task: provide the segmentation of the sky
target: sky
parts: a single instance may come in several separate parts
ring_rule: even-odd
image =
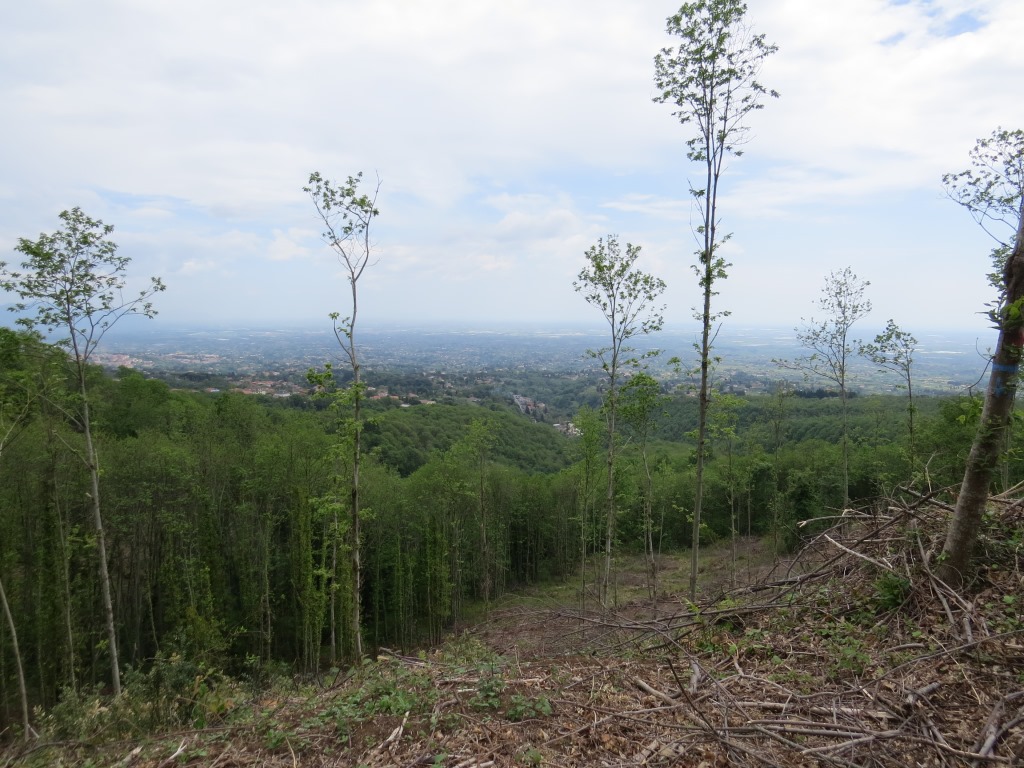
[[[679,3],[656,0],[244,0],[34,0],[0,7],[0,260],[18,264],[17,240],[56,230],[59,212],[75,206],[113,226],[120,254],[131,257],[128,286],[140,288],[154,275],[168,286],[156,299],[160,326],[329,326],[328,313],[349,314],[348,287],[303,188],[313,170],[334,181],[361,172],[367,192],[379,185],[373,260],[359,284],[359,322],[369,325],[471,326],[600,324],[602,316],[573,289],[587,249],[609,233],[643,248],[637,267],[665,280],[665,330],[691,329],[701,293],[692,269],[697,248],[689,187],[701,174],[684,156],[692,128],[679,124],[668,105],[654,103],[653,56],[673,42],[664,25]],[[733,233],[722,252],[732,265],[713,306],[731,313],[724,327],[793,328],[821,316],[816,305],[826,274],[849,267],[864,281],[874,308],[865,326],[883,327],[889,318],[913,333],[935,328],[986,331],[990,237],[943,191],[941,176],[969,167],[968,150],[998,127],[1024,129],[1024,2],[1007,0],[748,0],[747,22],[780,50],[765,63],[759,80],[782,94],[752,116],[744,156],[727,160],[720,192],[721,231]]]

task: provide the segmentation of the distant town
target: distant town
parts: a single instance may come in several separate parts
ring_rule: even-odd
[[[361,332],[357,340],[370,397],[407,406],[434,403],[445,398],[504,399],[533,419],[565,424],[581,402],[597,401],[602,378],[600,351],[605,340],[600,331],[587,329],[441,330],[402,328],[372,328]],[[331,362],[341,377],[347,372],[338,343],[330,329],[236,329],[133,330],[111,335],[94,359],[109,369],[131,368],[175,386],[216,392],[228,390],[280,398],[307,396],[312,390],[306,374]],[[772,361],[794,359],[806,353],[798,344],[793,331],[767,330],[723,330],[715,346],[719,359],[713,380],[717,391],[754,395],[772,391],[782,380],[797,388],[828,390],[828,382],[805,378],[797,372],[780,367]],[[972,334],[921,334],[914,359],[914,387],[917,394],[947,395],[980,389],[986,366],[985,345],[992,342]],[[696,333],[653,336],[644,351],[658,343],[664,346],[663,354],[649,359],[649,371],[671,388],[692,395],[693,343]],[[880,371],[865,360],[857,359],[852,366],[852,390],[861,394],[898,392],[899,380],[891,373]],[[669,364],[670,357],[679,357],[681,364]]]

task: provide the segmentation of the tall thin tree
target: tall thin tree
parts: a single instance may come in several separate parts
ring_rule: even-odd
[[[90,475],[90,498],[97,541],[101,589],[107,631],[114,695],[120,695],[121,689],[117,636],[102,510],[99,457],[93,431],[88,384],[88,369],[95,351],[109,329],[124,316],[135,314],[150,318],[156,315],[149,298],[166,288],[159,278],[150,278],[150,284],[135,297],[124,297],[125,273],[131,259],[117,254],[117,245],[108,238],[114,227],[90,218],[77,207],[58,214],[63,226],[52,234],[42,234],[34,241],[21,238],[16,249],[26,256],[19,271],[8,271],[6,265],[0,261],[0,289],[17,294],[21,299],[11,309],[22,314],[34,309],[36,314],[24,314],[16,321],[27,328],[60,334],[57,343],[68,351],[79,398],[79,408],[71,416],[84,436],[85,450],[81,457]]]
[[[637,335],[646,335],[660,330],[663,322],[660,308],[652,306],[665,289],[664,281],[635,268],[641,247],[627,243],[624,252],[613,234],[600,240],[585,253],[589,265],[581,270],[574,284],[576,291],[582,294],[586,301],[600,310],[607,324],[610,336],[608,346],[589,352],[592,356],[600,360],[607,377],[604,407],[607,442],[606,466],[607,475],[605,535],[605,556],[600,591],[602,606],[608,607],[612,552],[616,516],[615,499],[615,471],[618,411],[623,372],[638,367],[645,354],[636,354],[628,342]]]
[[[827,276],[817,303],[822,318],[805,320],[803,327],[796,329],[797,341],[809,352],[805,356],[789,361],[775,361],[782,366],[801,371],[806,375],[817,376],[836,385],[840,395],[842,414],[842,436],[843,508],[849,507],[849,427],[848,407],[850,363],[865,346],[852,338],[852,326],[871,311],[871,302],[864,295],[870,283],[857,277],[850,267],[837,272],[833,271]]]
[[[877,335],[872,343],[865,345],[861,350],[861,354],[867,357],[881,369],[898,374],[901,383],[897,386],[906,389],[908,398],[907,417],[910,463],[913,470],[916,466],[915,418],[916,408],[914,403],[913,382],[913,372],[914,352],[917,346],[917,340],[913,335],[899,327],[891,318],[884,331]]]
[[[704,488],[703,479],[710,389],[709,385],[714,324],[728,312],[712,312],[712,297],[716,295],[715,284],[726,277],[729,265],[718,251],[731,235],[719,233],[718,191],[727,155],[742,156],[742,148],[749,138],[748,118],[752,112],[763,108],[764,96],[778,97],[778,93],[763,86],[758,79],[764,60],[778,49],[766,42],[764,35],[754,35],[745,21],[746,3],[739,0],[699,0],[681,5],[680,11],[667,19],[667,33],[681,40],[676,48],[664,48],[655,58],[655,83],[660,92],[654,101],[675,105],[675,115],[683,125],[693,124],[695,136],[687,140],[687,159],[703,165],[703,185],[690,184],[690,191],[700,217],[693,233],[698,243],[698,262],[694,267],[703,295],[703,304],[694,316],[701,322],[699,411],[697,437],[696,489],[693,518],[690,599],[696,599],[699,540]]]
[[[361,456],[363,383],[356,339],[356,325],[358,313],[358,284],[372,257],[371,225],[379,214],[376,204],[380,180],[370,195],[359,191],[363,173],[348,177],[344,184],[334,184],[313,171],[304,190],[309,195],[324,228],[322,238],[335,253],[345,273],[350,289],[350,313],[344,317],[336,312],[331,314],[333,330],[352,375],[352,381],[346,393],[351,415],[349,425],[351,456],[351,473],[348,535],[352,592],[350,630],[356,658],[361,658],[363,654],[361,631],[361,597],[362,577],[360,531],[360,466]],[[334,602],[332,597],[331,610],[333,616]],[[333,375],[328,365],[328,375]]]
[[[624,421],[631,431],[631,438],[639,447],[642,470],[643,536],[644,540],[648,594],[653,601],[657,596],[657,552],[654,536],[653,505],[654,492],[648,445],[666,401],[658,381],[648,373],[642,371],[632,375],[623,388],[622,412]]]
[[[979,140],[970,153],[972,168],[959,173],[944,176],[943,181],[952,199],[964,206],[997,243],[993,253],[1000,278],[997,282],[999,293],[990,313],[998,335],[981,417],[968,459],[956,506],[948,528],[938,575],[949,584],[960,585],[966,580],[991,483],[1010,425],[1024,344],[1024,130],[997,129],[989,138]]]

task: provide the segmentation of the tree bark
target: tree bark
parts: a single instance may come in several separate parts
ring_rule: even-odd
[[[90,473],[93,520],[96,531],[102,597],[107,631],[111,669],[112,686],[115,697],[121,695],[121,686],[116,626],[113,607],[111,583],[109,574],[105,531],[101,512],[98,459],[92,435],[90,411],[86,389],[84,364],[79,363],[80,390],[83,400],[83,413],[82,422],[84,430],[86,446],[86,461]]]
[[[615,451],[616,429],[616,383],[617,353],[613,352],[612,368],[609,389],[608,443],[606,460],[607,464],[606,521],[604,562],[600,593],[602,607],[606,609],[610,607],[610,582],[613,540],[615,527]]]
[[[10,631],[18,678],[21,709],[25,741],[30,740],[31,730],[26,683],[18,641],[15,623],[7,599],[3,584],[2,578],[0,578],[0,603]]]
[[[967,580],[974,547],[989,494],[991,482],[1004,447],[1013,410],[1024,340],[1024,242],[1024,210],[1021,212],[1013,249],[1007,261],[1003,277],[1006,293],[999,317],[1000,331],[986,392],[982,415],[967,463],[959,496],[948,530],[938,574],[941,579],[952,586],[960,586]]]

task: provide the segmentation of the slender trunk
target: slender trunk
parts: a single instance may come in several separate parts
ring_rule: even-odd
[[[354,653],[357,660],[364,658],[361,630],[362,609],[361,602],[362,573],[361,567],[360,490],[361,448],[361,371],[357,355],[355,332],[358,304],[357,285],[358,273],[352,273],[350,279],[352,306],[352,314],[347,328],[348,351],[353,377],[353,459],[351,497],[350,564],[352,584],[352,600],[351,627],[354,644]],[[369,230],[367,226],[364,236],[365,254],[369,254]]]
[[[331,646],[330,660],[333,667],[337,662],[337,651],[338,645],[336,625],[337,619],[336,615],[338,567],[338,555],[337,536],[339,521],[336,507],[333,515],[331,533],[331,587],[329,597],[330,642]]]
[[[480,521],[482,576],[482,589],[485,608],[485,616],[489,614],[489,604],[491,593],[491,568],[487,527],[487,520],[485,500],[485,477],[484,473],[485,465],[482,453],[479,458],[478,475],[478,514]]]
[[[262,586],[261,593],[261,636],[263,647],[262,659],[266,663],[270,661],[272,655],[273,621],[271,606],[271,590],[269,573],[270,567],[270,548],[271,526],[268,519],[265,523],[261,543],[261,558],[262,562],[261,577]]]
[[[352,452],[352,538],[351,555],[352,581],[352,636],[356,658],[362,658],[362,602],[361,598],[362,584],[362,564],[359,559],[359,430],[359,396],[356,390],[354,414],[356,423],[354,439],[355,446]]]
[[[56,455],[52,448],[53,432],[49,429],[48,436],[53,484],[52,493],[61,553],[61,573],[63,596],[63,616],[68,658],[68,670],[72,691],[78,693],[75,653],[75,647],[72,616],[72,603],[70,565],[71,554],[68,548],[68,543],[61,506],[56,475]]]
[[[709,131],[705,134],[706,160],[706,184],[704,192],[704,209],[703,224],[704,246],[702,257],[703,274],[701,283],[703,291],[702,323],[698,431],[695,477],[695,498],[692,528],[691,570],[689,588],[691,601],[696,601],[702,507],[704,487],[704,465],[710,398],[709,388],[711,340],[711,299],[716,276],[715,265],[717,185],[724,151],[718,144],[715,134]],[[715,96],[713,87],[710,95],[713,100]]]
[[[98,459],[91,430],[91,421],[86,389],[84,367],[79,368],[80,390],[83,400],[83,416],[82,420],[86,444],[86,461],[90,472],[93,521],[96,529],[101,589],[105,615],[111,668],[112,685],[115,697],[120,696],[121,688],[116,625],[115,623],[104,526],[101,512]]]
[[[732,442],[730,438],[727,445],[728,455],[728,473],[729,491],[731,539],[731,585],[734,589],[736,585],[737,547],[738,522],[736,503],[735,481],[733,474],[733,465]]]
[[[842,446],[843,494],[843,514],[850,504],[849,495],[849,456],[848,433],[848,400],[844,374],[840,384],[840,390],[842,410]]]
[[[23,726],[24,738],[27,742],[31,735],[27,689],[14,619],[9,606],[4,587],[2,578],[0,578],[0,601],[11,635],[12,645],[18,677]]]
[[[586,522],[589,511],[587,506],[585,497],[580,511],[581,515],[580,560],[580,575],[581,579],[580,602],[580,608],[581,612],[585,610],[586,602],[586,585],[587,581],[586,576]]]
[[[695,497],[692,526],[691,570],[689,583],[690,601],[696,601],[703,494],[705,453],[709,404],[710,332],[711,319],[710,315],[712,274],[712,254],[706,251],[705,256],[704,303],[701,348],[701,378],[699,396],[699,412],[695,483]]]
[[[24,737],[27,742],[30,738],[31,729],[29,713],[27,687],[25,679],[23,663],[18,642],[16,627],[3,584],[2,576],[0,576],[0,602],[10,631],[13,651],[18,678]],[[4,448],[13,433],[14,429],[21,419],[17,418],[11,428],[0,440],[0,455]],[[22,419],[28,412],[27,408],[22,415]]]
[[[601,589],[601,601],[604,608],[609,608],[609,591],[611,572],[612,550],[615,522],[615,479],[614,474],[616,414],[616,388],[615,371],[616,362],[613,358],[609,389],[608,441],[607,458],[607,483],[606,502],[607,514],[605,540],[605,551],[604,568]]]
[[[653,486],[650,468],[648,459],[646,441],[641,448],[642,461],[644,470],[644,530],[649,595],[653,601],[657,596],[657,563],[654,546],[653,535],[653,511],[652,506]]]
[[[360,401],[358,366],[355,366],[355,384],[356,388],[355,401],[353,410],[355,422],[353,457],[353,472],[351,496],[351,538],[350,561],[352,577],[352,614],[351,618],[355,658],[360,659],[364,656],[361,632],[361,570],[360,543],[361,539],[360,522],[360,456],[361,452]]]

